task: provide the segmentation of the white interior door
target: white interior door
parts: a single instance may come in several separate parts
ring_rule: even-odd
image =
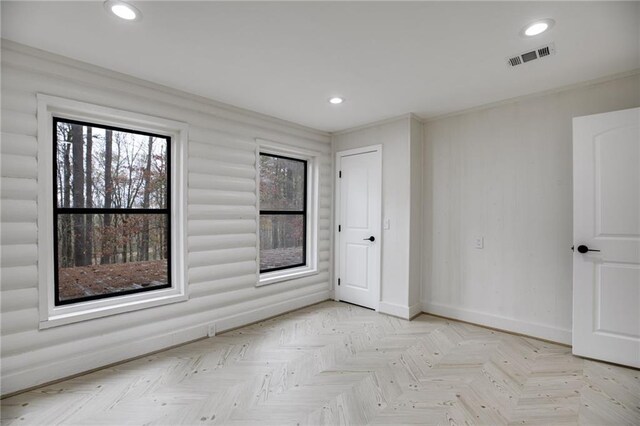
[[[338,153],[337,160],[340,175],[337,186],[339,195],[338,220],[339,227],[338,238],[338,285],[336,289],[337,299],[377,310],[380,297],[381,179],[381,147],[367,149],[346,151]]]
[[[573,123],[574,137],[574,240],[573,269],[573,349],[574,354],[640,368],[640,108],[627,110],[576,118]]]

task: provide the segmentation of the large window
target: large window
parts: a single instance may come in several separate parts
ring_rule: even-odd
[[[268,153],[260,153],[260,273],[307,266],[307,161]]]
[[[170,137],[156,134],[53,117],[53,183],[54,279],[54,302],[57,306],[171,287],[171,181]]]

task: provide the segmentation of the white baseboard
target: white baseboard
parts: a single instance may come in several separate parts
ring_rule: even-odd
[[[329,290],[320,292],[265,306],[235,315],[222,318],[215,321],[215,325],[216,333],[219,333],[279,315],[290,311],[295,310],[317,303],[331,299],[331,294]]]
[[[571,330],[535,323],[526,322],[521,320],[470,310],[443,304],[424,301],[422,303],[422,310],[424,313],[438,315],[459,320],[526,335],[564,344],[571,345],[572,341],[572,334]]]
[[[415,304],[410,306],[406,306],[387,302],[379,301],[378,311],[385,314],[395,316],[400,318],[409,320],[421,312],[421,304]]]
[[[44,384],[98,369],[110,365],[191,341],[207,336],[208,329],[206,325],[198,325],[144,339],[140,339],[126,344],[114,346],[96,353],[92,352],[44,365],[40,365],[3,376],[1,392],[3,396]]]
[[[310,305],[330,299],[330,291],[324,291],[269,305],[231,316],[221,318],[215,321],[191,326],[167,333],[114,346],[96,353],[92,352],[45,365],[40,365],[3,376],[1,390],[3,396],[44,384],[98,369],[106,366],[135,358],[205,337],[207,337],[210,325],[215,322],[215,329],[218,333],[265,319]]]

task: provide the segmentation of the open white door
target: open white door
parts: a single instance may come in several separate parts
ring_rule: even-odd
[[[574,209],[573,300],[573,354],[640,368],[640,108],[575,118],[573,123]]]
[[[337,259],[338,285],[336,289],[336,299],[377,310],[380,297],[381,180],[381,146],[338,152],[336,163],[340,174],[337,183],[337,196],[338,204],[337,215],[339,230],[337,237]]]

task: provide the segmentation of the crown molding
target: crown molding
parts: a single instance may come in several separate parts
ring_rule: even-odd
[[[640,75],[640,68],[628,71],[614,74],[590,80],[585,81],[562,86],[542,91],[519,96],[485,104],[457,111],[431,117],[423,117],[422,120],[425,124],[453,117],[490,109],[537,98],[548,95],[560,93],[581,88],[587,87],[633,76]]]
[[[349,128],[331,133],[331,136],[338,136],[354,132],[363,130],[369,128],[392,123],[403,120],[409,120],[413,119],[423,124],[425,120],[413,113],[407,113],[399,116],[392,117],[380,120],[362,125],[354,127]]]

